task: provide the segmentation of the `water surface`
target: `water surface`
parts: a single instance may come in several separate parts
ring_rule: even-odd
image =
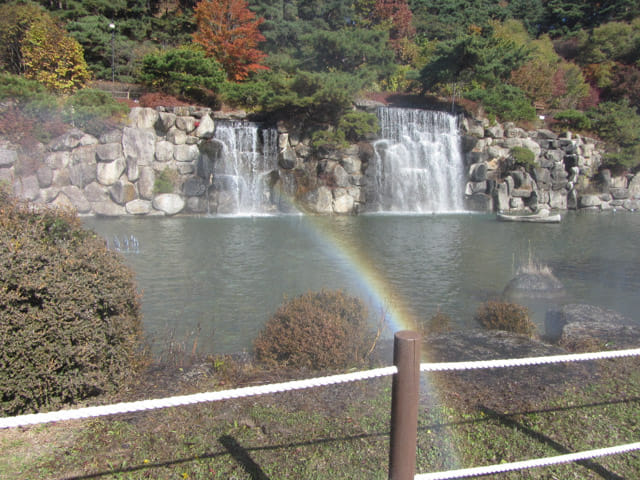
[[[107,238],[136,236],[140,251],[123,254],[135,273],[143,298],[144,325],[156,345],[171,331],[178,338],[200,329],[200,349],[220,354],[248,350],[254,337],[283,300],[311,290],[341,288],[364,299],[377,316],[378,300],[401,301],[416,319],[427,319],[439,309],[452,316],[457,328],[474,327],[472,316],[480,302],[500,294],[519,266],[531,260],[549,266],[568,291],[560,303],[584,302],[610,308],[640,322],[640,252],[640,215],[628,213],[567,213],[560,225],[499,223],[493,215],[433,215],[421,216],[369,215],[353,217],[324,217],[282,216],[246,218],[226,217],[120,218],[116,219],[86,218],[85,223]],[[369,289],[365,272],[374,269],[383,280],[383,288]],[[549,302],[532,304],[537,324],[542,324],[545,309],[553,305]]]

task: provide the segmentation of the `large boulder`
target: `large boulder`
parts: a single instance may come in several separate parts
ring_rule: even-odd
[[[602,201],[598,195],[588,194],[578,197],[578,208],[596,208],[601,207]]]
[[[70,152],[65,151],[61,152],[53,152],[47,155],[44,160],[46,165],[53,169],[61,169],[65,168],[70,164],[71,160],[71,156]]]
[[[104,143],[96,146],[96,153],[98,161],[105,162],[110,162],[122,157],[123,153],[122,143]]]
[[[510,300],[514,300],[528,298],[554,298],[564,295],[564,286],[551,272],[543,268],[535,269],[536,268],[518,273],[507,285],[503,292],[503,296]]]
[[[596,306],[584,304],[569,304],[557,309],[548,311],[545,320],[545,332],[548,339],[558,343],[572,350],[580,350],[584,349],[599,350],[603,348],[613,349],[636,348],[640,339],[640,327],[636,325],[629,319],[617,312]]]
[[[92,203],[92,208],[95,214],[99,216],[112,217],[125,216],[126,212],[125,208],[110,201],[105,201],[101,202]]]
[[[181,195],[175,194],[161,194],[154,197],[153,202],[153,208],[162,212],[166,215],[174,215],[180,212],[185,208],[185,202]]]
[[[91,206],[90,202],[86,199],[85,195],[81,189],[76,186],[70,185],[61,188],[60,195],[57,195],[56,202],[60,202],[63,195],[80,214],[85,214],[91,211]]]
[[[333,198],[331,190],[328,187],[322,186],[314,190],[310,190],[304,198],[304,205],[310,212],[320,214],[329,214],[333,213]]]
[[[97,163],[96,176],[99,183],[106,186],[113,185],[120,177],[125,170],[127,166],[125,159],[121,157],[109,163],[101,162]]]
[[[155,152],[155,159],[159,162],[167,162],[173,160],[174,156],[174,144],[166,140],[162,140],[156,143]]]
[[[0,168],[7,168],[13,166],[17,160],[18,156],[17,155],[17,151],[6,146],[0,146]]]
[[[174,157],[177,162],[192,162],[198,160],[200,153],[200,151],[197,145],[188,145],[177,145],[174,149]]]
[[[37,175],[31,175],[24,177],[20,178],[16,178],[13,185],[14,194],[18,197],[30,201],[34,201],[39,197],[40,193],[40,187]]]
[[[81,140],[85,137],[85,133],[78,129],[75,128],[56,138],[49,143],[48,148],[51,151],[57,151],[70,150],[80,145],[81,145]]]
[[[334,212],[340,214],[348,214],[353,213],[354,205],[354,199],[345,188],[339,188],[334,190],[333,194],[334,198],[333,207]]]
[[[142,167],[140,170],[140,175],[137,183],[138,191],[139,196],[143,199],[151,200],[153,198],[154,190],[155,179],[156,177],[153,168],[149,167]]]
[[[132,183],[127,181],[123,179],[119,179],[121,180],[116,181],[110,189],[110,196],[112,200],[116,203],[120,205],[124,205],[131,201],[135,199],[136,195],[135,187]]]
[[[292,169],[296,166],[297,158],[296,154],[294,149],[288,146],[287,146],[281,150],[278,155],[278,165],[282,168],[288,170]]]
[[[194,133],[195,136],[201,138],[213,138],[215,130],[215,125],[213,120],[209,114],[206,114],[201,117]]]
[[[152,202],[147,200],[136,199],[129,202],[125,205],[126,212],[131,215],[145,215],[150,213],[152,209]]]
[[[135,107],[130,110],[129,118],[130,124],[134,127],[140,129],[153,129],[155,126],[159,118],[158,112],[154,109],[150,108]]]
[[[136,161],[138,165],[149,165],[154,161],[156,142],[156,136],[153,130],[134,128],[124,128],[122,142],[123,152],[128,161]]]
[[[470,178],[472,182],[484,182],[487,178],[487,172],[488,170],[486,162],[482,162],[471,165],[469,170],[470,174]]]

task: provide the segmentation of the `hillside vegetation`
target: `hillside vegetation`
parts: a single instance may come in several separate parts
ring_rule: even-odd
[[[609,144],[607,163],[624,171],[637,169],[640,156],[640,4],[631,0],[592,2],[584,0],[472,0],[252,0],[139,0],[49,1],[14,0],[0,6],[0,67],[8,74],[35,80],[51,92],[68,95],[86,86],[89,79],[142,83],[147,90],[218,108],[224,103],[273,116],[292,115],[327,128],[323,139],[339,141],[343,135],[328,126],[337,125],[357,97],[375,92],[438,96],[500,120],[533,124],[544,114],[553,128],[567,128],[599,136]],[[7,106],[3,104],[1,114],[7,116]]]

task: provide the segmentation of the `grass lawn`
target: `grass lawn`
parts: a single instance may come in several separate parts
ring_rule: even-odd
[[[0,478],[13,479],[320,479],[384,479],[388,476],[390,377],[361,382],[208,404],[0,431]],[[583,380],[581,388],[570,382],[566,387],[524,404],[500,400],[505,393],[495,389],[493,402],[482,402],[444,374],[429,377],[421,395],[418,438],[418,473],[493,464],[557,455],[638,441],[640,429],[640,362],[636,359],[598,361],[596,381]],[[497,475],[484,478],[581,479],[634,479],[640,477],[640,453],[634,452],[570,464]],[[186,381],[177,379],[172,394],[228,388],[232,384],[258,383],[262,374],[251,366],[234,366],[231,372],[215,372]],[[154,398],[157,378],[150,376],[137,389],[122,396],[140,395],[144,389]],[[281,381],[286,374],[262,373],[267,382]]]

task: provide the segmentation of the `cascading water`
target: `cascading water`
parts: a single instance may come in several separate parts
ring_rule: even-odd
[[[367,211],[374,212],[435,213],[455,212],[464,210],[463,199],[464,171],[456,116],[443,112],[412,109],[382,107],[378,109],[377,114],[381,129],[381,139],[373,143],[374,155],[367,170]]]
[[[271,174],[277,167],[277,130],[271,128],[263,129],[257,123],[234,121],[218,121],[212,143],[217,145],[214,156],[210,159],[212,166],[212,184],[210,188],[214,193],[215,213],[223,214],[250,215],[269,213],[275,209],[271,197]]]

